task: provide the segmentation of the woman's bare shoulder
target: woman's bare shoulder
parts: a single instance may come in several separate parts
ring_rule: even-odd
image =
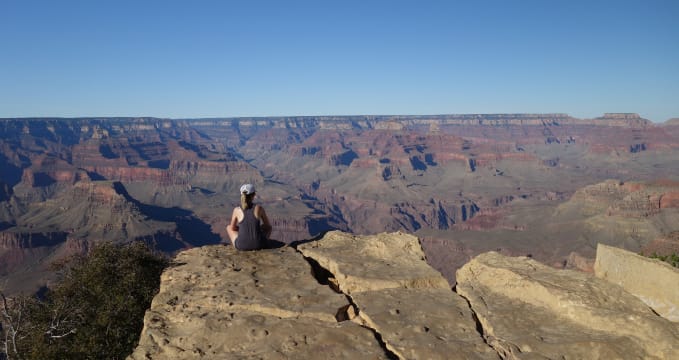
[[[254,212],[255,216],[259,217],[260,214],[265,214],[265,210],[264,209],[261,205],[257,204],[255,204],[254,208]]]

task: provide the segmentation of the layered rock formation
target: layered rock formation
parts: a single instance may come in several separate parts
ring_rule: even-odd
[[[102,240],[130,241],[142,232],[130,230],[128,216],[136,222],[149,222],[143,236],[171,254],[182,248],[226,241],[225,227],[233,206],[238,204],[238,188],[243,181],[257,184],[257,201],[264,205],[274,224],[273,238],[287,243],[310,238],[330,229],[365,234],[404,230],[429,238],[438,250],[454,252],[430,259],[455,259],[453,264],[433,264],[453,283],[455,269],[471,256],[496,248],[511,254],[531,254],[550,264],[562,263],[572,251],[593,258],[595,240],[634,249],[675,229],[665,224],[651,226],[606,222],[606,228],[625,228],[624,241],[615,234],[602,238],[581,232],[568,234],[568,239],[552,239],[553,229],[539,224],[552,224],[551,211],[580,188],[612,178],[647,182],[658,178],[679,179],[679,134],[671,122],[659,126],[634,114],[607,114],[597,119],[576,119],[565,114],[456,114],[425,116],[331,116],[195,119],[122,118],[78,118],[0,119],[0,230],[7,237],[26,239],[40,233],[67,233],[69,239],[94,242]],[[661,197],[643,198],[643,190],[614,205],[608,218],[663,221],[668,210],[677,209],[678,191],[656,194]],[[135,206],[116,206],[113,211],[92,209],[110,205],[105,201],[89,202],[87,206],[66,203],[58,214],[54,203],[78,201],[74,190],[84,182],[118,184],[127,191],[124,201]],[[41,247],[39,258],[19,254],[23,248],[8,249],[14,258],[13,263],[31,270],[65,249],[62,243]],[[455,244],[442,244],[455,237]]]
[[[654,255],[665,256],[670,256],[673,254],[679,254],[679,231],[674,231],[653,240],[647,244],[642,248],[641,253],[648,256]]]
[[[679,208],[679,183],[667,182],[652,183],[624,182],[613,180],[609,180],[602,183],[589,186],[579,190],[574,194],[573,199],[584,203],[583,212],[588,215],[605,213],[609,216],[619,216],[629,218],[646,218],[660,213],[662,209]]]
[[[129,359],[199,358],[204,359],[239,358],[280,359],[284,358],[497,359],[643,358],[648,359],[669,359],[679,357],[679,325],[659,316],[638,298],[617,285],[585,273],[551,268],[525,257],[508,257],[492,252],[479,255],[457,272],[458,284],[452,291],[444,279],[425,263],[417,238],[401,233],[358,236],[332,231],[319,240],[283,248],[250,252],[237,252],[232,247],[208,246],[184,251],[177,256],[175,265],[163,273],[160,291],[146,315],[139,345]]]

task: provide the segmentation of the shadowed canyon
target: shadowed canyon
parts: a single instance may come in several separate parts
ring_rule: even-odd
[[[274,225],[273,239],[286,243],[307,240],[332,229],[360,235],[404,230],[418,237],[429,264],[454,286],[458,269],[476,255],[489,251],[512,256],[527,256],[553,267],[592,271],[598,242],[637,252],[665,254],[679,251],[679,122],[655,124],[634,114],[608,114],[596,119],[577,119],[564,114],[501,114],[493,115],[383,116],[341,116],[199,119],[117,118],[42,118],[0,119],[0,285],[8,292],[32,292],[52,281],[51,263],[73,253],[84,252],[98,241],[144,241],[171,255],[185,249],[227,242],[225,227],[238,198],[238,187],[248,181],[258,186],[258,202],[264,205]]]

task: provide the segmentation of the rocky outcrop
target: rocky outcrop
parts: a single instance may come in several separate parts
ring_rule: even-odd
[[[293,248],[283,248],[278,250],[251,252],[237,252],[232,247],[210,246],[197,248],[180,253],[176,259],[177,265],[167,270],[162,276],[160,293],[154,298],[151,309],[145,315],[145,325],[137,348],[129,359],[203,358],[208,359],[241,358],[289,358],[310,359],[322,355],[331,358],[358,358],[364,356],[387,359],[387,355],[377,342],[372,332],[350,321],[346,321],[352,308],[346,297],[317,282],[311,274],[311,268]]]
[[[594,269],[597,277],[619,285],[642,300],[656,312],[660,315],[672,321],[679,322],[679,273],[679,269],[675,268],[664,262],[635,254],[631,252],[598,243],[596,260]]]
[[[468,299],[481,324],[486,341],[498,351],[503,358],[512,359],[563,358],[590,358],[605,359],[624,358],[671,359],[679,357],[679,326],[657,315],[639,299],[619,286],[585,273],[551,268],[526,257],[509,258],[494,252],[489,252],[478,256],[457,271],[457,292]]]
[[[579,190],[573,195],[572,200],[583,203],[583,213],[587,215],[600,214],[604,213],[608,216],[619,216],[629,218],[646,218],[659,214],[662,209],[679,208],[679,184],[673,183],[645,183],[631,182],[627,183],[615,180],[608,180],[601,183],[585,187]]]
[[[64,242],[67,240],[67,233],[63,232],[42,232],[36,233],[8,231],[2,231],[0,234],[0,250],[15,249],[28,249],[37,247],[54,246]]]
[[[423,252],[416,237],[404,234],[383,234],[367,237],[361,237],[333,231],[319,241],[301,245],[299,249],[305,257],[311,258],[334,276],[333,283],[350,298],[359,310],[358,317],[365,325],[377,331],[388,349],[401,359],[432,358],[464,359],[485,358],[497,358],[476,332],[471,312],[465,300],[450,291],[448,283],[441,275],[426,264]]]
[[[586,273],[551,268],[526,257],[507,257],[491,251],[478,256],[457,271],[457,286],[452,291],[441,275],[426,264],[417,237],[400,233],[359,236],[332,231],[319,240],[276,249],[240,253],[229,246],[206,246],[185,251],[177,255],[174,265],[162,274],[160,291],[147,312],[139,345],[129,359],[199,358],[204,359],[239,358],[319,358],[460,359],[602,359],[625,358],[670,359],[679,357],[679,325],[657,315],[643,302],[620,286]]]
[[[638,298],[623,287],[587,273],[552,268],[525,257],[507,257],[494,252],[484,253],[471,260],[457,272],[457,285],[452,291],[441,275],[426,264],[417,237],[400,233],[359,236],[332,231],[319,240],[276,249],[240,253],[229,246],[206,246],[178,253],[174,265],[163,273],[160,290],[146,314],[139,345],[129,359],[195,358],[200,359],[244,358],[278,359],[283,358],[323,358],[456,359],[560,359],[621,358],[671,359],[679,357],[679,325],[659,316]],[[614,258],[615,249],[603,248],[600,258],[625,263],[627,259]],[[649,264],[628,263],[629,271],[645,272]],[[597,260],[597,271],[605,266],[603,260]]]
[[[357,237],[333,231],[319,241],[298,246],[302,254],[291,247],[253,252],[237,252],[232,247],[208,246],[181,252],[176,259],[177,265],[165,271],[161,280],[161,288],[145,318],[145,324],[138,346],[130,359],[201,358],[297,358],[401,358],[497,359],[497,354],[483,342],[466,301],[451,291],[444,278],[424,263],[424,256],[415,237],[402,234],[383,234],[372,237]]]
[[[661,209],[668,208],[679,208],[679,190],[677,191],[669,191],[665,193],[660,196],[659,206]]]

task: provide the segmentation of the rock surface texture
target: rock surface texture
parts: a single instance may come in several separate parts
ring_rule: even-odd
[[[595,276],[619,285],[632,294],[638,297],[660,315],[674,322],[679,322],[679,270],[664,262],[635,254],[631,252],[601,244],[598,244],[595,266]]]
[[[508,257],[492,252],[479,255],[458,271],[455,291],[450,289],[445,279],[428,265],[417,238],[403,233],[356,236],[340,232],[329,232],[320,240],[274,249],[240,253],[229,246],[206,246],[185,251],[177,255],[174,265],[163,273],[160,290],[146,314],[139,345],[129,359],[241,359],[245,358],[270,359],[620,359],[679,359],[679,325],[659,316],[643,302],[620,286],[586,273],[551,268],[526,257]]]
[[[160,290],[147,314],[139,345],[129,359],[201,358],[206,359],[243,358],[282,359],[286,358],[303,359],[327,358],[370,359],[393,358],[406,359],[498,359],[497,353],[487,346],[478,332],[467,302],[449,289],[445,279],[425,263],[423,253],[415,237],[402,234],[383,234],[372,237],[355,237],[341,233],[329,233],[322,240],[300,246],[304,256],[291,247],[250,252],[237,252],[232,247],[208,246],[181,252],[176,259],[177,265],[163,273]]]
[[[621,287],[588,274],[567,270],[556,270],[526,257],[506,257],[493,252],[480,255],[458,270],[456,291],[469,300],[481,324],[487,342],[497,350],[503,358],[514,359],[674,359],[679,358],[679,326],[657,315],[639,299],[627,292]]]
[[[322,267],[329,270],[340,290],[346,293],[359,310],[358,319],[364,325],[377,331],[388,350],[401,359],[498,359],[497,354],[485,344],[476,329],[472,313],[466,300],[451,291],[446,280],[425,262],[425,257],[416,237],[399,233],[370,236],[354,236],[339,232],[330,232],[320,241],[299,245],[299,250],[307,257],[314,259]]]
[[[137,348],[129,359],[179,359],[184,358],[223,359],[227,358],[312,359],[322,354],[327,358],[365,358],[386,359],[387,355],[376,340],[373,332],[349,321],[339,321],[335,318],[351,306],[345,296],[319,284],[312,275],[308,263],[292,248],[251,252],[237,252],[233,247],[207,246],[182,252],[176,258],[177,264],[162,275],[161,288],[145,318],[145,325]]]

